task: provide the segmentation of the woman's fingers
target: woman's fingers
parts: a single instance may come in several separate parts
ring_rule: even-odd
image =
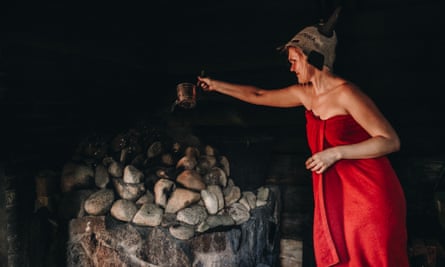
[[[310,157],[306,160],[305,164],[307,169],[320,174],[321,173],[326,169],[326,167],[324,163],[320,160],[314,157]]]
[[[209,90],[209,85],[207,81],[206,82],[205,78],[198,77],[198,86],[205,90]]]

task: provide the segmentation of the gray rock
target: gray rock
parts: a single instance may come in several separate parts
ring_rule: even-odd
[[[159,141],[154,141],[149,147],[147,151],[147,157],[150,159],[155,157],[161,154],[163,149],[163,146],[161,142]]]
[[[261,186],[263,187],[258,188],[257,193],[257,197],[256,206],[258,207],[266,205],[269,197],[270,191],[271,190],[267,187]]]
[[[122,149],[121,152],[119,160],[122,164],[126,164],[125,163],[127,160],[127,156],[128,158],[129,151],[128,147],[126,147]]]
[[[88,214],[97,216],[101,215],[105,215],[110,209],[112,205],[115,198],[113,190],[109,189],[102,189],[90,195],[86,200],[84,204],[84,208],[85,210]]]
[[[167,166],[173,166],[175,163],[173,157],[171,153],[163,153],[161,157],[161,159],[162,163],[166,165]]]
[[[102,159],[102,164],[107,167],[113,162],[116,161],[112,158],[114,157],[104,157],[103,161]]]
[[[174,213],[164,213],[162,219],[161,226],[167,228],[175,224],[176,224],[180,223],[176,220],[176,214]]]
[[[123,172],[123,180],[125,183],[136,184],[141,183],[143,180],[144,176],[143,172],[136,168],[135,166],[131,165],[126,165]]]
[[[118,162],[113,160],[108,166],[108,171],[109,173],[112,177],[121,178],[123,174],[123,168],[122,164]]]
[[[135,184],[125,183],[122,178],[113,178],[113,184],[115,188],[116,191],[120,197],[127,200],[134,201],[143,195],[146,191],[146,189],[143,183]]]
[[[131,222],[135,214],[137,213],[138,209],[134,202],[128,200],[122,199],[118,199],[120,200],[115,201],[112,206],[110,212],[113,217],[121,221],[127,222]]]
[[[206,185],[203,181],[201,175],[195,170],[190,170],[186,169],[180,173],[176,179],[176,183],[177,182],[181,184],[186,188],[199,191],[205,189]]]
[[[255,194],[253,192],[249,191],[245,191],[241,193],[243,194],[242,195],[241,199],[238,202],[246,206],[247,209],[250,210],[256,208],[256,204],[257,198]]]
[[[221,187],[218,185],[208,185],[206,189],[207,191],[211,192],[216,196],[217,200],[217,211],[219,211],[223,209],[225,205],[223,192],[222,191]]]
[[[204,176],[205,175],[209,172],[212,166],[211,165],[210,161],[204,156],[205,157],[200,157],[197,164],[195,168],[200,174]]]
[[[215,156],[216,153],[214,152],[216,152],[214,147],[210,145],[206,145],[205,148],[205,155],[211,156]]]
[[[187,207],[199,201],[201,197],[202,196],[198,193],[187,189],[180,188],[176,188],[178,189],[174,190],[170,198],[168,199],[167,204],[165,208],[165,212],[168,213],[175,213],[182,209]]]
[[[176,216],[176,220],[191,225],[196,225],[202,223],[206,219],[208,215],[206,210],[205,207],[204,207],[200,205],[196,204],[184,209],[183,209],[179,211],[178,212]]]
[[[215,156],[213,155],[203,155],[200,157],[200,161],[201,160],[208,162],[210,168],[214,167],[215,166],[217,161]]]
[[[218,199],[215,193],[210,191],[206,189],[202,190],[201,189],[200,195],[201,193],[201,198],[203,201],[208,213],[212,215],[216,214],[218,211]]]
[[[180,159],[179,159],[176,165],[176,168],[180,168],[181,167],[187,170],[191,170],[195,168],[197,164],[197,161],[195,157],[185,156],[184,156]]]
[[[97,187],[102,189],[106,187],[110,181],[110,177],[107,168],[102,164],[98,164],[95,169],[95,173],[94,180]]]
[[[225,173],[227,177],[230,177],[230,164],[228,158],[225,156],[221,156],[219,162],[221,166],[221,167]]]
[[[193,146],[188,146],[185,150],[185,156],[188,157],[194,158],[196,159],[200,157],[200,153],[198,149],[199,148],[197,148]]]
[[[175,183],[171,180],[162,178],[158,180],[154,186],[154,194],[155,204],[165,208],[167,201],[168,197],[173,191],[176,187]]]
[[[151,203],[146,203],[139,209],[135,215],[132,220],[135,224],[143,226],[149,226],[154,227],[160,225],[162,220],[163,214],[163,209],[156,205]]]
[[[145,194],[144,194],[138,199],[137,199],[135,203],[138,205],[142,205],[148,203],[154,203],[154,196],[152,192],[148,190],[147,190]]]
[[[234,186],[227,186],[223,191],[224,195],[225,205],[228,206],[238,201],[241,197],[241,190],[238,186],[232,185]]]
[[[250,219],[250,214],[249,210],[242,204],[240,203],[235,203],[230,206],[226,208],[227,213],[231,216],[237,225],[238,225],[242,224]]]
[[[221,168],[217,167],[212,167],[203,178],[205,184],[210,185],[219,185],[223,187],[223,188],[227,186],[227,177],[225,173]]]
[[[158,168],[160,169],[156,170],[156,175],[158,178],[169,179],[170,179],[170,178],[166,170],[167,169],[162,168]]]
[[[194,236],[195,232],[194,228],[191,226],[184,224],[177,224],[169,227],[169,231],[172,236],[178,239],[183,240],[188,240]]]
[[[206,220],[203,223],[199,224],[196,230],[198,232],[205,232],[209,230],[210,229],[220,226],[231,226],[235,225],[235,222],[231,216],[223,214],[224,215],[212,215],[208,216]]]

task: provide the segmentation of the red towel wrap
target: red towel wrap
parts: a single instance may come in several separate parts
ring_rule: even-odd
[[[318,267],[333,266],[366,267],[408,267],[406,220],[406,204],[404,194],[398,178],[387,157],[368,159],[342,160],[337,162],[321,175],[313,173],[314,213],[314,246],[316,262]],[[319,119],[310,111],[306,111],[307,123],[306,127],[309,146],[313,154],[329,147],[357,143],[371,137],[350,115],[340,115],[324,120]]]

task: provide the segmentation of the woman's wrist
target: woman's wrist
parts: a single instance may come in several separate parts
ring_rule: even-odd
[[[218,92],[218,81],[211,79],[209,79],[209,87],[210,87],[212,91],[214,91]]]
[[[333,149],[334,157],[336,161],[341,160],[343,157],[342,151],[340,150],[342,150],[341,146],[337,146],[339,147],[334,147]]]

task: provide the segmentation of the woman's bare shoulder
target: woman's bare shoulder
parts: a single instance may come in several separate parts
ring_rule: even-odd
[[[366,95],[359,86],[354,83],[347,81],[345,81],[339,89],[340,94],[344,96],[366,96]]]
[[[310,99],[312,95],[313,88],[311,84],[294,84],[282,89],[289,91],[287,92],[289,92],[288,96],[295,99],[298,99],[298,104],[301,104],[307,107],[310,101]]]
[[[343,86],[337,98],[340,104],[348,110],[354,107],[357,108],[363,108],[367,109],[375,106],[374,102],[360,87],[353,83],[348,83]]]

